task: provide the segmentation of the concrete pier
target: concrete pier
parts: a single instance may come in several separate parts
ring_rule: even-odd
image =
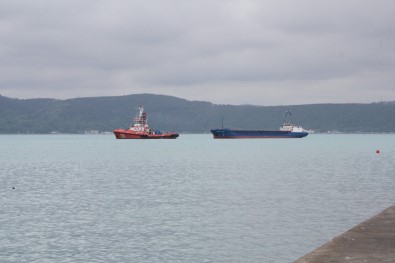
[[[350,263],[369,262],[395,262],[395,204],[370,219],[358,225],[299,259],[294,262],[297,263],[327,263],[331,262],[335,263],[346,262]]]

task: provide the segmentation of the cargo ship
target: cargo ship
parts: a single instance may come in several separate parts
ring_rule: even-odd
[[[119,139],[176,139],[180,134],[168,132],[163,133],[159,130],[154,130],[149,127],[147,119],[147,114],[144,110],[143,106],[139,106],[139,111],[138,115],[134,118],[135,124],[131,125],[129,129],[116,129],[113,131],[116,138]]]
[[[211,129],[212,134],[214,139],[225,139],[258,138],[302,138],[308,136],[308,131],[304,129],[300,126],[293,125],[291,119],[291,113],[288,109],[285,114],[283,123],[279,130],[243,130],[223,128],[219,129]]]

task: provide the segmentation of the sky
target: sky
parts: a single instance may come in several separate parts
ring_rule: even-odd
[[[80,97],[114,96],[145,93],[169,95],[190,100],[208,101],[217,104],[290,105],[324,103],[365,103],[395,100],[395,0],[275,0],[141,0],[0,0],[0,95],[15,98],[49,98],[64,99]]]

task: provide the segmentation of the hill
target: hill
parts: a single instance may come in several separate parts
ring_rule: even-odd
[[[199,101],[190,101],[170,96],[147,94],[137,94],[124,96],[78,98],[65,100],[47,99],[18,99],[5,97],[0,95],[0,133],[5,134],[28,133],[49,133],[53,132],[68,133],[82,133],[86,131],[95,130],[100,132],[111,131],[116,128],[126,128],[132,123],[139,105],[143,105],[147,113],[150,126],[165,131],[172,131],[182,133],[207,133],[212,128],[220,127],[223,115],[224,127],[252,129],[277,129],[281,125],[283,116],[286,109],[290,109],[295,123],[309,129],[319,132],[335,131],[344,132],[395,132],[395,102],[363,104],[323,104],[280,106],[220,105]]]

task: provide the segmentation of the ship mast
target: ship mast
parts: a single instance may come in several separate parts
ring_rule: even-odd
[[[289,109],[287,109],[284,115],[283,124],[292,125],[292,117],[291,119],[292,114]],[[289,119],[288,123],[287,121],[287,117],[289,115],[288,121]]]
[[[141,122],[141,123],[144,127],[147,126],[147,114],[148,113],[144,112],[144,110],[143,106],[141,106],[139,107],[139,111]]]
[[[141,104],[139,107],[139,117],[141,118],[143,116],[144,110],[143,106]]]
[[[139,108],[139,112],[138,116],[135,117],[135,123],[134,127],[139,127],[148,128],[147,117],[147,113],[144,112],[144,110],[143,106],[140,105]]]

